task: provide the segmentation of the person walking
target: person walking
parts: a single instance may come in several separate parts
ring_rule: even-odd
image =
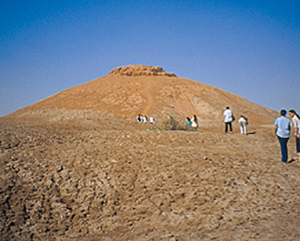
[[[248,120],[245,116],[241,115],[238,121],[238,122],[240,126],[241,135],[247,135],[247,130]]]
[[[296,149],[298,156],[298,160],[300,163],[300,117],[296,112],[295,110],[291,109],[290,111],[289,109],[289,114],[292,119],[293,126],[294,130],[294,134],[296,139]]]
[[[225,128],[225,133],[229,132],[228,131],[228,127],[230,129],[230,133],[233,133],[232,128],[232,122],[234,121],[233,112],[229,109],[231,108],[227,107],[226,108],[223,114],[224,118]]]
[[[288,159],[288,150],[287,145],[289,138],[291,134],[290,129],[291,131],[291,123],[289,119],[287,118],[286,117],[286,110],[281,110],[280,113],[281,116],[276,119],[274,124],[275,126],[275,134],[277,137],[279,141],[281,149],[282,162],[285,163],[287,163]]]

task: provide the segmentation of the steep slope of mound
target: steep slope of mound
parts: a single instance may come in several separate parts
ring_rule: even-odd
[[[190,80],[178,77],[175,74],[167,73],[160,67],[155,67],[139,65],[116,68],[106,76],[66,90],[15,113],[16,115],[33,114],[38,113],[39,116],[47,115],[54,110],[53,115],[57,116],[57,112],[61,115],[74,115],[74,111],[95,111],[99,114],[109,114],[126,119],[135,117],[137,114],[148,115],[154,114],[156,117],[165,118],[171,115],[184,117],[195,114],[204,120],[220,120],[225,106],[230,106],[233,111],[236,115],[242,114],[248,116],[252,122],[259,124],[272,122],[276,115],[274,111],[264,108],[236,95],[232,94],[211,86]]]

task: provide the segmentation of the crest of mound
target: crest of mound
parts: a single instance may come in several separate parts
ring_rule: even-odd
[[[157,67],[142,65],[133,65],[129,66],[125,66],[116,68],[109,73],[108,75],[112,75],[131,76],[161,76],[176,77],[176,75],[172,73],[168,73],[164,71],[162,67]]]

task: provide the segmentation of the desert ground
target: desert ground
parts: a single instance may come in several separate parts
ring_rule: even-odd
[[[289,164],[282,164],[279,144],[274,132],[273,122],[277,116],[276,111],[260,106],[241,97],[208,85],[179,77],[158,67],[135,65],[116,68],[106,76],[63,91],[0,119],[0,240],[168,240],[172,241],[201,240],[300,240],[300,163],[292,160],[296,158],[295,141],[292,137],[289,143]],[[225,134],[222,113],[228,104],[237,118],[242,114],[249,118],[248,135],[240,135],[238,124],[234,121],[234,134]],[[199,127],[197,131],[184,130],[185,118],[195,114],[199,117]],[[156,124],[136,123],[137,114],[155,115]]]
[[[212,127],[205,120],[201,121],[198,131],[166,130],[158,126],[115,119],[89,118],[79,123],[73,120],[53,122],[3,118],[0,121],[0,139],[1,143],[0,166],[1,185],[0,189],[1,211],[0,226],[1,240],[300,240],[300,162],[295,162],[285,165],[281,162],[278,142],[273,132],[273,125],[249,125],[247,137],[240,135],[237,123],[234,123],[234,134],[223,134],[223,123],[216,121]],[[295,157],[294,139],[290,138],[289,145],[290,160]]]

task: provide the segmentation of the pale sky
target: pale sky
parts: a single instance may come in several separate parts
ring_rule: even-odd
[[[116,67],[135,64],[142,64],[162,67],[168,72],[172,72],[179,76],[217,87],[245,98],[257,104],[276,110],[293,108],[300,113],[300,0],[294,0],[231,0],[176,1],[172,0],[157,1],[107,0],[96,1],[62,0],[0,0],[0,42],[0,116],[6,115],[21,108],[32,104],[67,88],[78,85],[103,76]]]

